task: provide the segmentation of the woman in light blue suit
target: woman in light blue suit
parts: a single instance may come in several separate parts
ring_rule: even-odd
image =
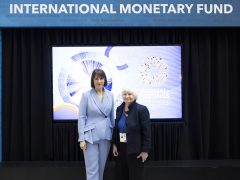
[[[91,81],[91,85],[92,89],[84,93],[83,94],[80,102],[79,111],[78,128],[80,147],[83,150],[85,163],[87,180],[102,180],[105,166],[109,151],[110,147],[110,142],[112,138],[112,131],[115,125],[114,118],[114,100],[113,95],[111,92],[104,88],[107,84],[107,79],[104,71],[100,69],[96,69],[92,72]]]

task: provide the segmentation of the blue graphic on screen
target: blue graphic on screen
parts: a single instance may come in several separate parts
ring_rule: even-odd
[[[137,92],[138,96],[137,102],[141,103],[147,106],[150,112],[151,119],[182,119],[182,95],[181,56],[181,46],[173,45],[175,46],[117,46],[63,47],[52,47],[53,79],[53,116],[54,120],[74,120],[78,119],[78,108],[82,93],[90,89],[90,80],[92,71],[97,68],[101,68],[105,71],[107,78],[107,89],[113,92],[115,100],[115,109],[122,101],[121,92],[123,88],[129,88],[133,89]]]

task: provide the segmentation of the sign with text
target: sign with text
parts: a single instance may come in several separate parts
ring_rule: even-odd
[[[9,0],[7,1],[0,1],[0,27],[236,27],[240,26],[240,1],[238,0],[185,0],[113,0],[93,0],[89,1],[83,0],[43,0],[39,1],[33,0]]]

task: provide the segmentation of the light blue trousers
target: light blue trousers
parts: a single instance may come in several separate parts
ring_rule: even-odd
[[[85,151],[84,149],[84,156],[86,171],[87,180],[103,180],[104,169],[109,152],[110,146],[110,141],[108,140],[101,140],[97,141],[92,144],[86,142],[87,147]]]

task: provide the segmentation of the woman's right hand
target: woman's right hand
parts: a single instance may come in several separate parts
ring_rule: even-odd
[[[113,146],[113,154],[115,157],[118,156],[118,152],[117,147],[114,143]]]
[[[80,144],[80,149],[85,150],[86,150],[87,146],[86,148],[86,142],[85,141],[81,141]]]

